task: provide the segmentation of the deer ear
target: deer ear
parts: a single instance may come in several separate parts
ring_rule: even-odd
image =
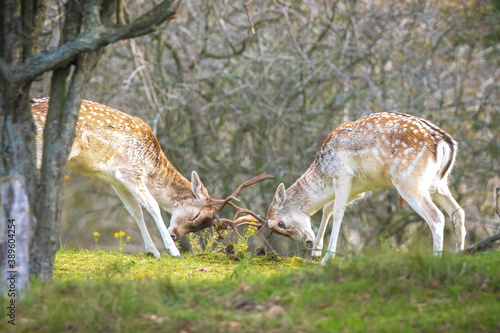
[[[191,182],[192,190],[194,194],[198,199],[203,201],[208,199],[209,197],[208,192],[201,181],[198,175],[195,171],[192,171],[191,178]]]
[[[284,203],[286,198],[286,194],[285,187],[283,183],[281,183],[278,187],[275,193],[272,204],[270,205],[275,209],[281,208]]]

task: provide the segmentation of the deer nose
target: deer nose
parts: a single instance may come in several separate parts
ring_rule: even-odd
[[[309,249],[311,249],[313,246],[313,241],[309,240],[305,242],[305,246]]]
[[[172,239],[174,242],[178,240],[180,238],[178,232],[174,229],[173,229],[170,235]]]

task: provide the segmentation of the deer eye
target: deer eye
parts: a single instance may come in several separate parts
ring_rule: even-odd
[[[282,221],[281,220],[278,224],[278,228],[279,227],[283,229],[285,228],[285,223]]]
[[[196,216],[192,219],[189,221],[194,221],[195,220],[200,216],[200,212],[198,212]]]

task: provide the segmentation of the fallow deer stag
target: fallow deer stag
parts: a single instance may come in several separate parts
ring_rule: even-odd
[[[435,125],[424,119],[400,113],[376,113],[339,126],[327,136],[317,152],[315,160],[306,172],[287,190],[282,183],[278,187],[268,211],[267,222],[273,232],[305,242],[306,246],[311,247],[313,256],[321,256],[324,232],[330,216],[333,215],[333,227],[327,251],[322,261],[322,265],[334,257],[339,232],[346,205],[363,196],[365,192],[377,189],[396,189],[404,200],[426,221],[432,231],[434,252],[441,253],[443,245],[444,216],[432,201],[433,198],[450,216],[455,215],[458,249],[463,250],[466,231],[464,224],[465,216],[463,211],[452,196],[447,184],[448,177],[455,161],[457,150],[457,144],[451,136]],[[316,240],[311,227],[310,217],[323,207],[323,217]]]
[[[159,230],[165,246],[172,256],[180,257],[180,253],[173,242],[186,234],[214,226],[221,220],[227,225],[231,225],[231,221],[219,218],[219,214],[226,204],[235,205],[230,202],[245,187],[273,177],[264,173],[244,183],[231,196],[224,200],[212,200],[196,172],[191,173],[191,183],[181,175],[168,160],[164,154],[157,139],[148,125],[138,118],[97,103],[83,100],[81,104],[76,127],[76,134],[67,164],[67,171],[78,173],[105,181],[113,186],[124,205],[137,222],[145,244],[146,251],[157,257],[161,256],[151,238],[144,221],[142,206],[151,214]],[[31,106],[37,133],[37,165],[40,169],[43,147],[43,132],[50,98],[32,99]],[[161,216],[160,207],[171,213],[170,227],[167,229]]]

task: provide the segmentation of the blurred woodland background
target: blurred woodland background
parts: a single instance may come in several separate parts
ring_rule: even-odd
[[[451,192],[466,211],[467,245],[499,231],[500,220],[495,211],[495,187],[500,186],[500,0],[461,1],[373,0],[234,1],[222,0],[200,1],[185,0],[178,4],[176,18],[153,34],[109,46],[88,88],[86,99],[102,103],[141,118],[153,128],[166,155],[176,168],[188,179],[191,171],[196,170],[213,198],[227,197],[242,182],[265,171],[277,178],[246,189],[239,195],[242,204],[265,216],[276,188],[281,181],[288,187],[308,168],[325,136],[340,124],[374,112],[394,111],[407,113],[428,119],[452,135],[461,147],[450,181]],[[67,183],[61,240],[65,247],[93,247],[95,229],[101,234],[100,248],[115,250],[119,247],[112,235],[121,229],[133,237],[124,251],[144,251],[143,242],[137,226],[109,184],[72,174],[73,180]],[[338,249],[340,254],[355,254],[364,246],[406,247],[416,243],[431,247],[431,234],[427,225],[394,191],[381,190],[349,207],[341,230]],[[57,46],[63,6],[54,0],[49,7],[43,50]],[[268,242],[281,255],[306,255],[303,245],[279,236],[272,236]],[[50,78],[47,73],[34,86],[35,97],[47,96]],[[153,1],[138,0],[127,8],[131,12],[144,12],[153,6]],[[447,216],[445,250],[456,248],[452,225]],[[145,214],[155,244],[163,251],[161,238],[150,216]],[[260,235],[250,239],[252,246],[266,244]],[[318,229],[322,211],[313,216],[313,230]],[[182,250],[190,249],[184,236]],[[233,217],[229,206],[223,215]]]

